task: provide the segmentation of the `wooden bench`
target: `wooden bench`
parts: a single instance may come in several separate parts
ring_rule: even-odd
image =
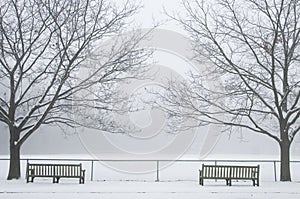
[[[213,179],[217,180],[218,179],[222,179],[226,181],[226,185],[227,185],[231,186],[232,182],[232,180],[252,180],[253,182],[253,186],[259,186],[259,165],[255,166],[239,166],[219,165],[206,165],[202,164],[202,170],[199,170],[199,183],[200,185],[204,185],[204,179]]]
[[[29,182],[33,182],[34,178],[38,177],[53,178],[53,183],[59,183],[60,178],[78,178],[79,180],[79,184],[84,184],[85,176],[85,170],[82,169],[82,165],[80,164],[33,164],[27,163],[26,175],[27,183]]]

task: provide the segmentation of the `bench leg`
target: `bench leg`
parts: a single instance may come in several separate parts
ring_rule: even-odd
[[[27,182],[29,182],[33,183],[34,179],[34,177],[30,177],[32,178],[28,177]]]
[[[202,171],[200,169],[199,172],[199,185],[203,185]]]
[[[53,177],[53,183],[59,183],[59,178],[57,177]]]
[[[84,178],[79,178],[79,184],[84,184]]]
[[[26,182],[28,182],[26,183],[33,182],[34,177],[29,177],[28,175],[27,180]]]
[[[227,186],[231,186],[232,184],[232,180],[230,179],[226,179],[226,184]]]
[[[199,184],[203,186],[204,185],[204,181],[203,178],[199,178]]]
[[[259,186],[259,181],[254,179],[252,180],[253,182],[253,186]]]
[[[228,185],[231,186],[232,184],[232,180],[231,179],[227,180],[229,181]]]

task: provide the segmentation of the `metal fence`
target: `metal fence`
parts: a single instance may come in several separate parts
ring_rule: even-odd
[[[176,160],[160,159],[156,160],[152,159],[143,160],[145,159],[82,159],[72,158],[68,159],[56,158],[21,158],[21,162],[23,165],[28,162],[40,162],[38,163],[47,162],[72,162],[81,163],[85,165],[85,169],[87,170],[89,175],[87,176],[91,182],[92,181],[95,180],[95,172],[97,169],[96,163],[106,164],[109,163],[134,163],[139,165],[143,163],[151,163],[154,165],[154,169],[150,172],[156,176],[152,179],[156,181],[161,181],[161,177],[160,174],[162,170],[166,168],[161,166],[166,164],[170,165],[178,163],[182,163],[185,164],[189,163],[193,163],[197,164],[197,167],[200,168],[200,163],[213,164],[217,165],[224,164],[244,164],[248,163],[253,164],[264,164],[269,167],[273,169],[265,169],[272,173],[272,178],[274,181],[278,181],[278,177],[280,164],[280,160],[228,160],[224,159],[208,160],[186,160],[180,159]],[[292,160],[290,162],[294,169],[292,170],[299,171],[300,169],[300,160]],[[9,161],[9,158],[0,158],[0,161]],[[300,180],[300,176],[296,176],[297,180]],[[167,178],[162,180],[168,180]],[[26,168],[23,166],[22,169]],[[297,174],[300,174],[298,171]],[[176,175],[176,173],[173,174]]]

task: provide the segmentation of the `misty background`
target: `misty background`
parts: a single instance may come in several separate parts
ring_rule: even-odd
[[[24,145],[21,150],[21,154],[25,155],[34,154],[97,154],[97,158],[108,154],[112,156],[137,155],[136,152],[144,151],[137,156],[141,158],[159,154],[163,156],[182,155],[188,155],[197,158],[204,158],[208,155],[217,156],[222,154],[223,157],[237,155],[247,155],[255,157],[259,157],[259,155],[266,155],[279,158],[279,151],[277,143],[265,136],[246,131],[229,134],[227,133],[216,132],[210,135],[215,140],[206,147],[204,155],[203,150],[203,145],[207,138],[208,128],[214,127],[202,127],[189,132],[185,132],[182,134],[174,135],[162,133],[160,140],[154,139],[155,136],[148,139],[139,139],[139,137],[118,134],[114,135],[94,130],[84,129],[76,129],[65,131],[61,128],[53,126],[42,126]],[[174,31],[181,34],[185,34],[184,30],[177,24],[173,21],[169,21],[163,12],[163,7],[170,11],[180,9],[180,5],[177,1],[169,0],[156,1],[146,0],[141,0],[144,6],[136,17],[136,23],[143,28],[151,28],[156,21],[161,24],[159,28]],[[129,120],[139,126],[143,126],[144,129],[148,128],[149,133],[154,128],[155,130],[155,124],[163,119],[164,115],[161,113],[152,113],[150,109],[129,116]],[[0,123],[0,155],[9,155],[9,130]],[[158,53],[157,58],[160,65],[168,65],[169,69],[173,67],[176,68],[179,61],[173,57],[169,57],[162,53]],[[291,157],[300,157],[300,138],[298,134],[291,148]],[[176,139],[182,141],[176,143]],[[183,142],[186,146],[181,146]]]

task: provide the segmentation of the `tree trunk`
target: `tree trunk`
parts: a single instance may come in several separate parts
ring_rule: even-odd
[[[290,168],[290,142],[287,140],[283,140],[280,144],[281,159],[280,176],[280,181],[291,181]]]
[[[20,147],[19,145],[15,145],[15,143],[11,141],[10,144],[10,160],[9,173],[7,179],[8,180],[15,179],[19,179],[20,177]]]

